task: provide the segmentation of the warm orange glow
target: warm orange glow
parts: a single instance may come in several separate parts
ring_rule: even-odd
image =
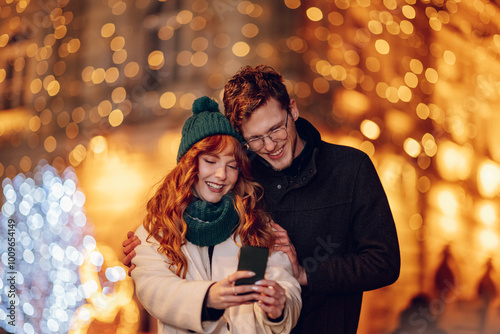
[[[308,18],[312,21],[319,21],[323,18],[323,14],[321,10],[319,8],[315,7],[311,7],[306,10],[306,14]]]
[[[208,61],[208,57],[207,53],[203,52],[197,52],[192,55],[191,63],[196,67],[202,67],[206,65]]]
[[[419,214],[415,214],[410,217],[409,225],[412,230],[417,230],[422,226],[423,222],[422,216]]]
[[[316,92],[323,94],[328,92],[330,88],[329,81],[323,78],[316,78],[313,83],[313,87]]]
[[[410,156],[415,158],[419,156],[421,152],[421,147],[419,143],[419,142],[412,138],[407,138],[404,142],[404,149],[406,153]]]
[[[101,29],[101,36],[106,38],[111,36],[114,34],[115,30],[115,25],[112,23],[106,23]]]
[[[137,62],[130,62],[125,66],[124,73],[126,77],[131,78],[135,77],[139,72],[140,68]]]
[[[39,117],[38,116],[34,116],[30,119],[29,123],[29,127],[32,132],[34,132],[38,131],[41,125],[41,121]]]
[[[181,66],[187,66],[190,64],[192,56],[192,52],[190,51],[184,50],[186,51],[180,51],[176,58],[177,64],[179,64]]]
[[[425,76],[428,81],[432,83],[436,83],[438,80],[438,75],[437,71],[431,68],[427,68],[425,72]]]
[[[112,59],[114,64],[120,64],[124,63],[127,59],[128,55],[127,51],[125,49],[121,49],[119,50],[114,52]]]
[[[87,153],[86,147],[80,144],[79,144],[70,152],[69,156],[69,160],[71,164],[71,165],[76,166],[80,164],[86,157]]]
[[[439,143],[439,148],[436,155],[436,160],[439,173],[444,179],[452,181],[463,180],[469,177],[472,168],[473,154],[472,148],[465,146],[461,147],[451,142],[447,142]]]
[[[117,81],[119,77],[119,72],[118,68],[114,67],[110,67],[112,68],[107,69],[105,73],[105,81],[108,83],[113,83]]]
[[[96,68],[98,69],[94,70],[91,77],[94,84],[99,84],[103,82],[105,78],[106,73],[104,69],[102,68]]]
[[[7,44],[9,40],[9,36],[7,34],[4,34],[0,35],[0,47],[4,47],[6,44],[7,46]]]
[[[274,52],[274,49],[272,45],[268,43],[261,43],[257,46],[256,50],[257,54],[261,57],[266,59],[272,57]]]
[[[414,7],[413,7],[409,5],[404,5],[402,8],[402,12],[405,17],[409,19],[414,19],[416,15],[416,11],[415,11]]]
[[[110,101],[108,100],[104,100],[100,102],[97,109],[100,116],[104,117],[109,115],[112,109],[112,105]]]
[[[259,32],[259,30],[258,26],[252,23],[247,23],[249,24],[245,24],[242,28],[241,31],[244,36],[248,38],[252,38],[256,36]]]
[[[375,43],[375,48],[379,54],[385,55],[389,53],[390,51],[390,47],[389,43],[385,40],[381,39],[377,39]]]
[[[478,235],[480,243],[484,250],[489,251],[496,249],[500,244],[499,238],[495,232],[491,230],[484,230]]]
[[[176,101],[176,97],[174,93],[172,92],[166,92],[162,94],[160,98],[160,103],[161,107],[167,109],[171,108],[175,105]]]
[[[292,9],[296,9],[301,5],[301,1],[299,0],[285,0],[285,4],[288,8]]]
[[[93,146],[87,154],[87,158],[86,163],[92,164],[92,183],[87,186],[88,192],[93,194],[93,200],[96,203],[104,203],[114,210],[126,210],[137,207],[137,203],[143,203],[144,199],[142,198],[143,192],[145,174],[132,163],[132,156],[124,154],[120,154],[116,151],[108,151],[107,147],[103,141],[104,138],[98,140],[99,137],[93,137],[91,144]],[[106,149],[107,153],[105,157],[102,154]],[[139,222],[134,223],[139,224]]]
[[[453,240],[456,236],[458,232],[458,224],[456,220],[452,218],[446,216],[442,216],[439,221],[439,225],[441,228],[444,234],[445,239],[449,241]]]
[[[187,94],[182,95],[180,99],[180,105],[183,109],[187,110],[191,110],[192,105],[194,101],[197,97],[192,93],[185,93]]]
[[[123,122],[124,116],[122,111],[118,109],[114,109],[109,115],[109,122],[112,127],[116,127],[120,125]]]
[[[483,222],[485,225],[489,226],[493,226],[498,222],[497,226],[498,225],[500,228],[500,219],[497,205],[491,202],[485,202],[481,204],[480,204],[478,208],[478,216],[479,220]]]
[[[480,164],[478,172],[478,188],[482,196],[489,198],[500,195],[500,165],[492,161],[486,161]]]
[[[111,40],[110,46],[111,50],[116,51],[118,51],[124,48],[125,44],[125,38],[121,36],[117,36]]]
[[[49,153],[53,152],[56,148],[57,147],[57,143],[56,139],[52,136],[50,136],[46,138],[44,142],[44,146],[45,150]]]
[[[441,211],[447,216],[452,217],[456,216],[458,212],[459,204],[457,199],[454,193],[450,190],[441,190],[437,195],[437,203]]]
[[[363,134],[368,138],[374,140],[378,138],[380,134],[380,127],[374,122],[370,120],[363,120],[361,123],[360,129]]]
[[[410,68],[414,73],[419,74],[423,72],[423,65],[421,61],[417,59],[412,59],[410,62]]]
[[[429,133],[426,133],[422,138],[422,145],[426,154],[430,157],[432,157],[436,155],[438,148],[438,146],[433,135]]]
[[[337,93],[335,100],[334,98],[336,107],[346,111],[350,115],[354,116],[361,115],[369,110],[370,106],[370,100],[364,95],[356,91],[350,90],[342,90]]]
[[[456,60],[456,56],[455,53],[449,50],[446,50],[443,55],[443,58],[446,64],[451,65],[455,65]]]
[[[174,34],[174,30],[172,27],[168,26],[164,26],[160,28],[158,32],[158,37],[162,40],[168,40],[172,38]]]
[[[94,154],[98,154],[103,153],[107,151],[107,143],[106,139],[102,136],[97,136],[92,138],[89,144],[90,149]]]
[[[240,42],[242,41],[235,43],[232,48],[232,50],[233,54],[239,57],[243,57],[247,55],[250,51],[250,46],[245,42]]]
[[[112,93],[112,99],[114,103],[120,103],[124,101],[125,100],[127,95],[126,91],[124,87],[118,87],[114,89]]]
[[[164,57],[163,52],[157,50],[152,52],[151,52],[148,57],[148,63],[150,68],[154,70],[160,69],[164,64]]]
[[[183,10],[179,12],[176,19],[180,24],[186,24],[190,23],[193,17],[193,13],[191,11],[187,10]]]

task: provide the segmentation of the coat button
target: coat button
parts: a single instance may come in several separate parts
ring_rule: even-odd
[[[277,186],[277,189],[281,189],[282,187],[281,183],[280,185],[279,183]]]

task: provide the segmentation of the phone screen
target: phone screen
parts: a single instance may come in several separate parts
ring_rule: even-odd
[[[258,247],[245,245],[241,248],[238,266],[238,270],[246,270],[254,272],[256,275],[252,277],[245,278],[239,279],[235,281],[235,285],[249,285],[253,284],[257,281],[263,279],[265,274],[269,252],[269,249],[261,247]]]

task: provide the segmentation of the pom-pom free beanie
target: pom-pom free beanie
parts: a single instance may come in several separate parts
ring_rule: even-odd
[[[207,96],[203,96],[195,100],[192,107],[193,115],[187,119],[182,129],[182,135],[177,157],[177,162],[179,162],[183,155],[196,143],[207,137],[215,135],[229,135],[235,137],[240,143],[244,143],[244,139],[233,127],[229,121],[219,110],[217,102]]]

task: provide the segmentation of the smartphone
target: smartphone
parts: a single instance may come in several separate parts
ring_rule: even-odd
[[[250,277],[246,278],[242,278],[235,281],[235,285],[249,285],[253,284],[257,281],[263,279],[265,274],[269,252],[267,248],[245,245],[240,249],[240,254],[238,266],[238,271],[243,270],[255,272],[255,276]]]

